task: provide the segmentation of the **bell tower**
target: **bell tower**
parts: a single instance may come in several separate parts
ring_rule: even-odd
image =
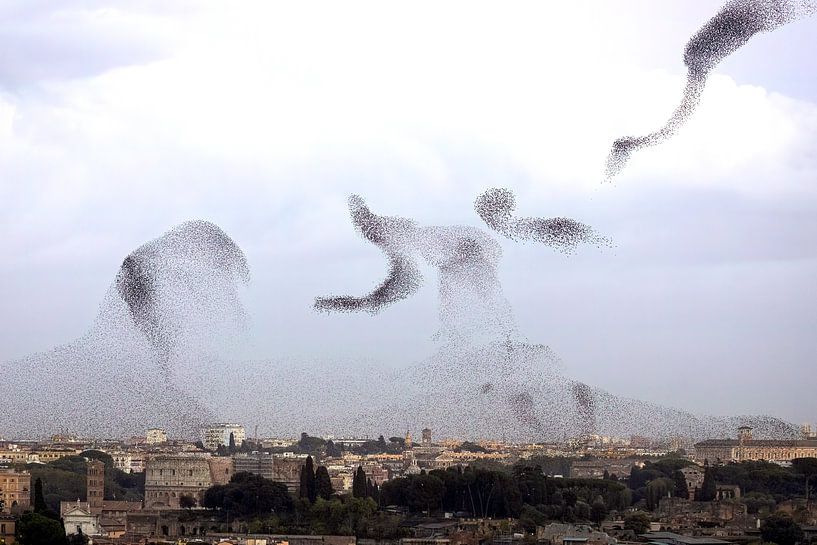
[[[89,509],[92,515],[101,515],[104,497],[104,478],[105,466],[103,462],[99,460],[91,459],[87,465],[87,501],[89,505]]]

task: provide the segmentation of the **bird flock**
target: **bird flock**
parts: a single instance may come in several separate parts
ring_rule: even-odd
[[[241,333],[248,320],[238,292],[250,280],[250,267],[239,245],[212,222],[187,221],[125,256],[89,331],[76,341],[14,362],[0,386],[3,398],[37,399],[37,403],[10,403],[3,432],[15,436],[44,436],[58,430],[110,436],[139,432],[150,426],[162,426],[179,435],[195,436],[206,421],[226,418],[263,423],[274,433],[378,434],[399,432],[409,425],[430,426],[440,434],[470,438],[500,437],[530,440],[561,439],[595,434],[706,437],[731,434],[738,425],[752,425],[760,437],[792,437],[795,427],[770,415],[719,417],[695,414],[618,396],[568,377],[555,353],[546,346],[530,343],[521,335],[498,276],[503,250],[491,231],[513,242],[532,242],[569,255],[580,246],[611,247],[612,241],[584,223],[567,217],[517,217],[514,192],[492,187],[475,199],[474,210],[490,231],[467,225],[424,226],[414,219],[374,213],[361,196],[352,195],[348,202],[352,224],[364,240],[380,248],[388,262],[388,274],[367,294],[317,296],[313,309],[327,314],[365,312],[375,315],[419,292],[424,280],[420,265],[431,267],[438,277],[440,330],[435,354],[411,367],[396,371],[362,365],[319,365],[285,358],[246,362],[227,370],[217,356],[226,339]],[[667,141],[695,113],[711,70],[755,36],[816,12],[814,2],[802,0],[732,0],[691,36],[682,56],[688,75],[681,102],[664,125],[648,135],[620,137],[612,144],[604,175],[609,180],[620,174],[635,151]],[[314,375],[323,376],[321,396],[314,396]],[[348,378],[362,372],[370,379],[362,383]]]

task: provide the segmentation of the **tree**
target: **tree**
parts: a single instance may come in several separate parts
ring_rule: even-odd
[[[16,534],[17,542],[21,545],[65,545],[67,541],[63,525],[58,521],[46,517],[38,513],[25,513],[19,520],[16,527]]]
[[[310,503],[314,503],[317,497],[316,486],[316,480],[313,460],[311,456],[308,456],[304,465],[301,470],[300,477],[299,497],[308,499]]]
[[[805,538],[802,528],[793,521],[788,515],[782,514],[773,514],[765,519],[761,525],[761,536],[763,541],[776,543],[778,545],[794,545]]]
[[[67,538],[68,545],[87,545],[89,542],[89,538],[82,533],[84,532],[79,527],[77,533],[72,535]]]
[[[352,491],[353,497],[358,498],[363,498],[367,497],[367,480],[366,475],[361,465],[359,465],[354,475]]]
[[[333,458],[340,458],[343,454],[342,450],[331,440],[328,440],[325,446],[325,456]]]
[[[698,494],[698,501],[711,501],[715,499],[717,493],[715,481],[714,471],[712,467],[706,466],[704,472],[704,476],[702,484]]]
[[[646,513],[639,511],[638,512],[628,513],[624,518],[624,529],[633,531],[637,535],[643,534],[649,530],[650,526],[650,518]]]
[[[489,452],[485,448],[475,443],[469,441],[465,441],[459,445],[456,450],[458,452],[462,451],[467,452],[480,453],[484,453]]]
[[[657,509],[661,499],[670,495],[672,491],[674,484],[672,480],[665,478],[659,478],[649,482],[646,488],[646,500],[648,509],[653,510]]]
[[[522,528],[529,532],[535,532],[537,526],[543,526],[547,523],[547,519],[546,515],[535,508],[527,504],[523,506],[519,519],[519,523]]]
[[[386,441],[383,435],[380,435],[377,441],[380,451],[385,453],[388,449]]]
[[[236,445],[234,433],[230,432],[229,436],[228,447],[228,452],[231,453],[235,453],[236,449]]]
[[[608,511],[605,502],[601,496],[597,496],[593,502],[591,506],[591,520],[597,524],[599,524],[603,521],[606,516]]]
[[[179,499],[179,504],[181,508],[188,509],[196,507],[197,501],[192,495],[182,494]]]
[[[806,502],[808,502],[810,497],[810,479],[815,476],[817,476],[817,458],[809,457],[811,458],[796,458],[791,461],[792,469],[798,474],[802,475],[805,479],[805,494]]]
[[[771,495],[758,492],[751,492],[742,497],[742,499],[747,508],[747,512],[750,514],[757,514],[763,512],[771,512],[776,505],[775,498]]]
[[[34,492],[34,512],[42,514],[47,510],[47,508],[43,494],[43,484],[41,478],[37,477],[35,481]]]
[[[689,499],[689,492],[687,483],[686,479],[684,475],[680,470],[676,470],[673,474],[674,485],[675,489],[674,494],[675,496],[680,498]]]
[[[305,432],[303,432],[300,439],[297,444],[297,449],[300,453],[313,454],[317,455],[324,448],[326,441],[319,437],[311,437]]]
[[[319,466],[316,471],[315,476],[315,487],[317,496],[326,500],[330,499],[334,492],[328,470],[325,466]]]
[[[293,511],[293,502],[284,483],[275,482],[258,475],[245,472],[234,473],[228,485],[215,485],[206,490],[202,502],[202,506],[209,509],[224,509],[237,516],[257,516],[268,515],[272,513],[289,513]]]

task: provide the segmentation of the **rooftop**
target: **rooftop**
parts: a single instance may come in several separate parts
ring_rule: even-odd
[[[655,545],[665,545],[668,543],[675,543],[685,545],[731,545],[731,542],[726,541],[710,537],[698,537],[686,536],[670,532],[649,532],[640,536],[645,538],[651,543]]]

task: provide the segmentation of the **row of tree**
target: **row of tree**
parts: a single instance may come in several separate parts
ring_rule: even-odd
[[[817,479],[817,458],[800,458],[792,461],[790,468],[766,461],[748,461],[715,465],[704,464],[704,477],[701,487],[695,491],[693,499],[700,501],[711,501],[717,497],[717,484],[738,485],[741,490],[749,512],[756,513],[763,508],[773,508],[776,503],[794,497],[803,496],[807,499],[813,494]],[[690,494],[682,469],[693,464],[686,459],[669,456],[654,462],[646,462],[643,467],[633,466],[626,484],[632,489],[635,504],[643,501],[649,510],[657,508],[659,499],[668,495],[687,498]]]
[[[483,517],[520,517],[524,512],[529,519],[589,520],[601,517],[612,509],[624,509],[631,504],[630,492],[623,484],[609,480],[557,478],[547,477],[539,465],[518,464],[511,472],[469,467],[433,471],[391,480],[383,484],[381,491],[381,504],[401,506],[410,512],[439,511],[463,512]]]
[[[325,500],[329,500],[334,493],[333,488],[328,470],[325,466],[319,466],[316,471],[312,457],[308,455],[305,465],[301,468],[300,475],[299,497],[308,499],[309,503],[314,503],[319,497]]]

